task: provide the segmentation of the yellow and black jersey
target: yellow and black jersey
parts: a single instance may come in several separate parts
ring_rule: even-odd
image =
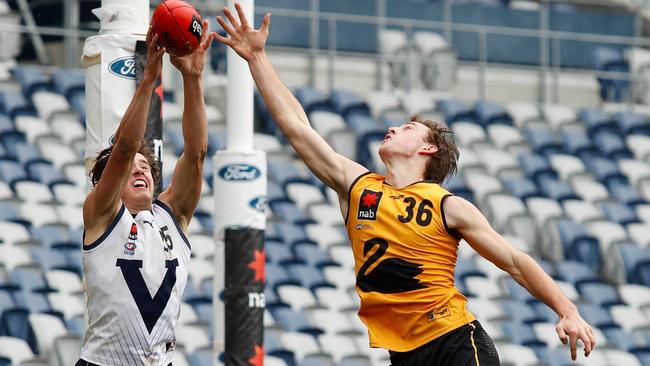
[[[455,233],[447,228],[442,207],[443,200],[451,194],[437,184],[423,181],[398,189],[387,184],[384,177],[371,173],[365,173],[356,179],[350,187],[346,226],[355,258],[356,288],[361,300],[359,316],[369,329],[370,345],[400,352],[412,350],[446,333],[474,320],[474,316],[465,308],[467,300],[454,286],[454,275],[459,239]]]

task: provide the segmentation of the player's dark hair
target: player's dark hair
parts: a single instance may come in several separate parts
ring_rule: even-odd
[[[107,148],[99,152],[94,165],[89,174],[92,186],[93,188],[98,183],[110,157],[114,145],[112,145]],[[160,167],[154,153],[153,149],[149,146],[147,142],[143,140],[140,148],[138,152],[144,156],[149,164],[154,183],[157,184],[160,178]]]
[[[459,152],[454,139],[454,134],[452,130],[442,123],[429,120],[424,120],[419,116],[415,115],[410,118],[412,122],[418,122],[423,124],[429,128],[429,133],[427,142],[436,146],[438,150],[435,154],[431,155],[430,159],[427,163],[425,170],[424,179],[432,181],[439,184],[443,182],[447,177],[456,173],[457,169],[457,161],[459,156]]]

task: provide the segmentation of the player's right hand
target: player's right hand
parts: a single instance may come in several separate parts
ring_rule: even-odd
[[[147,53],[146,63],[144,68],[142,81],[154,84],[158,78],[162,69],[162,56],[165,52],[165,48],[158,45],[158,34],[153,33],[151,25],[146,35]]]
[[[239,22],[234,16],[230,9],[225,6],[223,12],[228,19],[230,24],[227,23],[221,16],[217,16],[217,21],[227,33],[229,37],[224,37],[220,35],[215,35],[215,39],[229,46],[241,57],[247,61],[251,60],[255,53],[264,51],[265,44],[269,33],[270,17],[270,13],[266,14],[262,21],[261,27],[257,30],[251,27],[243,10],[239,3],[234,3],[238,14]]]

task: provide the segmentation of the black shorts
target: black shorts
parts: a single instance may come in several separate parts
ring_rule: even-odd
[[[99,366],[99,365],[88,362],[82,359],[80,359],[76,362],[75,366]],[[169,363],[168,366],[172,366],[172,363]]]
[[[477,320],[475,320],[439,337],[428,343],[408,352],[390,352],[391,366],[500,366],[499,358],[493,342]]]

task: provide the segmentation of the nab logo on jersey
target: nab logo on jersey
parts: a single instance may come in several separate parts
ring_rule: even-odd
[[[362,193],[360,198],[357,219],[360,220],[370,220],[375,221],[377,216],[377,212],[378,208],[383,192],[378,192],[366,189]]]

